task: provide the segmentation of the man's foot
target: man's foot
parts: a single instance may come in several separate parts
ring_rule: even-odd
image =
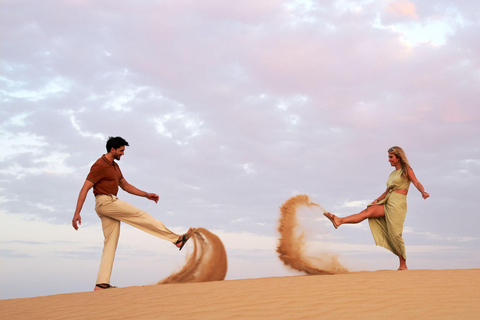
[[[337,218],[336,216],[328,212],[325,212],[324,215],[325,216],[331,221],[335,229],[339,228],[338,227],[338,225],[335,221],[335,218]]]
[[[94,287],[94,291],[102,290],[107,289],[114,288],[118,288],[115,286],[113,286],[109,284],[103,283],[101,284],[96,284],[95,289]]]
[[[180,236],[179,238],[175,244],[178,249],[179,247],[179,251],[182,250],[182,249],[188,240],[189,240],[193,233],[194,229],[190,228],[189,228],[188,232]]]

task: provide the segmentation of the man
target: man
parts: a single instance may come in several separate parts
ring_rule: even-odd
[[[128,183],[124,178],[118,165],[114,160],[119,161],[124,154],[125,147],[129,145],[127,141],[120,137],[109,137],[106,145],[107,153],[97,160],[92,166],[78,197],[76,209],[72,221],[73,226],[77,231],[81,221],[80,213],[89,190],[93,187],[93,192],[95,196],[95,209],[102,222],[102,226],[105,239],[100,266],[94,291],[98,290],[115,288],[109,284],[117,245],[119,237],[120,223],[122,221],[153,235],[171,242],[181,250],[190,237],[192,229],[180,236],[167,229],[161,221],[155,219],[146,212],[138,209],[132,205],[117,198],[118,187],[131,194],[144,197],[157,203],[159,196],[154,193],[149,193],[141,190]]]

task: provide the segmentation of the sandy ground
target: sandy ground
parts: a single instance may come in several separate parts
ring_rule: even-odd
[[[0,300],[0,318],[5,319],[192,319],[480,319],[480,269],[456,269],[451,270],[367,271],[333,275],[314,275],[189,283],[142,286],[112,289],[103,291],[65,294],[31,298]]]

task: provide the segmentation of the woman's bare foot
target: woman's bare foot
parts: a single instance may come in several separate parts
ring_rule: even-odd
[[[406,264],[406,260],[401,256],[399,256],[400,265],[398,269],[396,269],[400,271],[403,270],[408,270],[408,268]]]

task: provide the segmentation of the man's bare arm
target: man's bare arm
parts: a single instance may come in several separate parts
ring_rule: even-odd
[[[159,199],[158,195],[154,193],[149,193],[141,190],[128,183],[125,179],[121,179],[119,183],[120,187],[125,191],[131,194],[143,197],[145,197],[150,200],[154,201],[157,203]]]
[[[72,221],[72,225],[77,231],[80,224],[81,226],[81,217],[80,213],[82,209],[84,203],[88,192],[94,185],[94,183],[88,180],[85,180],[85,181],[84,185],[83,185],[78,197],[76,208]]]

